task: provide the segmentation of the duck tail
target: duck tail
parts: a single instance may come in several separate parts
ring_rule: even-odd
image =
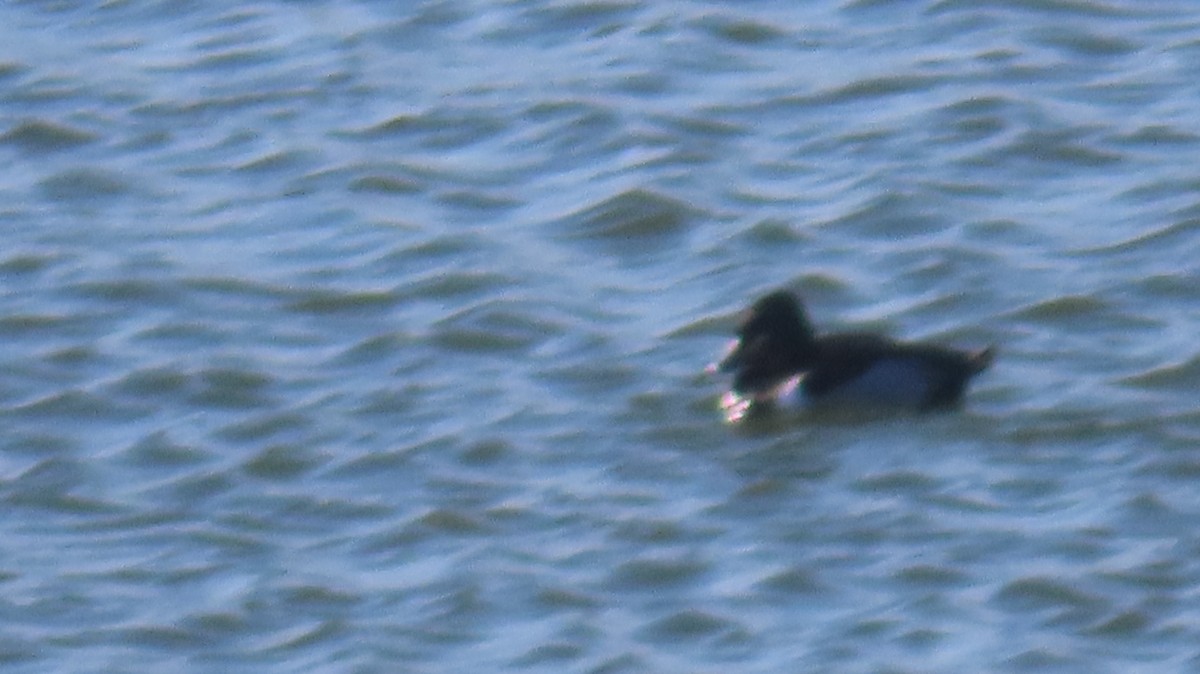
[[[972,352],[968,356],[968,361],[974,373],[979,373],[987,369],[993,362],[998,348],[994,345],[990,345],[982,349]]]

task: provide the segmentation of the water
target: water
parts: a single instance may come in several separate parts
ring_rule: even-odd
[[[1186,672],[1200,664],[1200,496],[1198,197],[1194,158],[1200,139],[1200,13],[1193,3],[1038,0],[766,3],[443,0],[423,3],[19,3],[0,7],[0,281],[0,503],[0,660],[10,672],[234,671],[859,672]],[[717,410],[721,383],[703,375],[747,301],[778,285],[800,290],[824,329],[869,328],[968,347],[997,342],[1001,356],[955,413],[842,420],[772,418],[730,428]]]

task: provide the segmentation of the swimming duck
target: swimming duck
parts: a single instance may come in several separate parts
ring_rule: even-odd
[[[817,335],[798,297],[787,290],[778,290],[761,297],[744,313],[737,330],[737,337],[719,363],[710,366],[710,370],[734,373],[732,390],[722,404],[729,410],[733,407],[738,418],[754,403],[774,403],[786,406],[813,407],[827,402],[858,406],[888,406],[927,410],[953,406],[960,403],[968,382],[992,363],[996,351],[992,345],[976,351],[964,351],[922,342],[904,343],[873,333],[842,333]]]

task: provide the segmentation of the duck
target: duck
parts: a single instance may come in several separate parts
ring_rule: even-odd
[[[742,417],[751,407],[778,406],[812,409],[837,404],[869,408],[888,407],[926,411],[960,406],[969,382],[992,365],[997,350],[994,344],[971,352],[926,342],[901,342],[877,333],[852,332],[818,335],[799,297],[789,290],[775,290],[759,298],[740,316],[735,337],[720,360],[709,367],[710,371],[732,374],[732,388],[721,401],[732,421]]]

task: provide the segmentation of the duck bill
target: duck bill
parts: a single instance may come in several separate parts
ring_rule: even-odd
[[[742,358],[741,339],[734,339],[725,348],[719,360],[706,366],[706,371],[710,373],[727,372],[734,370],[739,366]]]

